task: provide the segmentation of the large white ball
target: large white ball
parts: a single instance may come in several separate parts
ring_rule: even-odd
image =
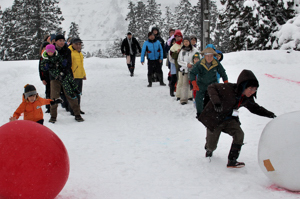
[[[267,177],[275,184],[280,187],[293,191],[300,191],[300,124],[300,111],[296,111],[298,112],[293,112],[282,115],[269,122],[266,126],[263,131],[259,142],[258,151],[258,159],[260,167]]]

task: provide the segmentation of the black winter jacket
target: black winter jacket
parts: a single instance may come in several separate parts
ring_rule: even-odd
[[[234,109],[238,110],[241,106],[247,108],[250,112],[258,115],[273,118],[274,114],[263,107],[258,105],[254,100],[256,93],[250,97],[242,96],[244,90],[244,86],[247,81],[256,81],[258,86],[258,82],[254,74],[249,70],[243,70],[239,76],[236,84],[232,83],[220,84],[222,83],[217,83],[209,85],[207,90],[210,98],[210,100],[206,106],[198,119],[209,129],[212,131],[219,125],[224,121],[231,118],[237,119],[239,122],[239,118],[232,115]],[[224,109],[220,112],[216,112],[214,108],[214,104],[221,104]]]
[[[60,49],[59,50],[56,46],[56,49],[58,53],[63,59],[63,64],[65,68],[64,69],[67,74],[68,72],[73,75],[72,68],[71,70],[72,64],[71,52],[70,49],[69,49],[67,44],[66,44]]]
[[[121,46],[121,50],[122,54],[129,55],[130,55],[130,49],[128,41],[128,40],[127,36],[123,41]],[[137,47],[139,51],[139,53],[141,53],[141,49],[140,45],[137,40],[136,38],[132,37],[132,46],[131,44],[132,51],[134,55],[137,54]]]

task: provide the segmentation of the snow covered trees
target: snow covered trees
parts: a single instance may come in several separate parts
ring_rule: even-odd
[[[70,29],[68,36],[69,37],[75,38],[79,38],[79,33],[80,35],[79,30],[78,24],[74,23],[76,22],[71,22]]]
[[[4,11],[2,17],[3,26],[3,30],[1,34],[1,40],[0,59],[5,60],[14,60],[35,59],[39,59],[39,49],[44,36],[52,31],[56,30],[64,19],[61,15],[62,14],[60,8],[57,6],[58,2],[57,0],[14,0],[14,2],[11,9],[9,8]]]
[[[139,41],[141,45],[146,39],[147,41],[147,33],[148,33],[151,26],[154,26],[161,27],[163,23],[163,21],[161,17],[162,14],[160,8],[160,4],[157,4],[155,0],[147,0],[147,4],[143,3],[143,1],[138,1],[137,4],[136,4],[131,1],[129,1],[128,7],[129,11],[127,15],[126,20],[129,21],[128,31],[132,32]]]
[[[181,0],[179,4],[175,9],[175,15],[177,18],[177,22],[178,26],[177,29],[179,29],[182,31],[183,35],[188,35],[194,34],[194,27],[193,29],[194,21],[195,19],[193,18],[194,12],[193,8],[189,0]]]
[[[221,0],[221,4],[226,5],[225,13],[224,11],[221,15],[222,23],[228,31],[224,32],[226,33],[230,41],[228,47],[228,41],[226,46],[228,51],[250,50],[257,49],[263,50],[264,49],[272,49],[272,43],[276,40],[272,33],[278,30],[280,26],[286,23],[286,21],[294,16],[294,10],[291,9],[293,3],[292,0],[247,0],[243,1],[225,0]]]

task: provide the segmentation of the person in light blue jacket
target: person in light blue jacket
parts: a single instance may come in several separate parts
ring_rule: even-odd
[[[163,60],[163,49],[159,41],[155,39],[154,33],[150,32],[148,34],[148,40],[144,42],[142,49],[141,56],[141,61],[142,65],[144,64],[145,60],[145,55],[147,51],[148,67],[148,75],[147,73],[148,79],[148,83],[149,81],[148,87],[152,87],[152,74],[155,73],[157,74],[160,82],[161,87],[162,86],[166,86],[166,84],[164,84],[163,79],[161,64]]]

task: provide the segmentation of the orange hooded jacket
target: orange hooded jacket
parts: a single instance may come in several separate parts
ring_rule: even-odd
[[[51,104],[49,103],[53,100],[49,99],[46,99],[42,98],[37,95],[37,96],[36,100],[32,103],[30,103],[27,99],[26,101],[23,95],[23,100],[22,102],[12,116],[18,119],[23,112],[24,114],[24,120],[28,120],[36,122],[43,119],[43,112],[41,106]]]

